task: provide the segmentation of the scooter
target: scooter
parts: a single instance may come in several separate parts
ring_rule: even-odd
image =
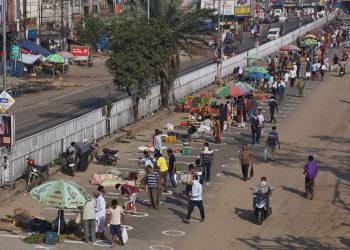
[[[35,165],[35,161],[32,159],[28,158],[27,160],[28,170],[28,176],[27,180],[26,191],[28,192],[35,186],[43,181],[47,180],[49,172],[49,168],[48,165]]]
[[[64,153],[63,154],[63,159],[61,167],[61,172],[64,174],[74,177],[76,171],[77,165],[75,157],[75,149],[72,147],[68,147]]]
[[[101,155],[96,155],[96,157],[95,157],[98,163],[102,163],[105,165],[117,165],[117,161],[119,160],[118,155],[119,150],[114,150],[107,148],[103,148],[103,154]]]
[[[345,68],[340,68],[339,72],[339,76],[342,77],[345,75]]]
[[[89,161],[92,162],[93,162],[93,159],[96,158],[98,150],[99,145],[98,144],[90,143],[86,140],[88,139],[84,139],[84,143],[89,149]]]
[[[269,206],[269,195],[265,193],[265,194],[258,192],[260,193],[257,193],[253,200],[253,204],[254,212],[257,218],[258,224],[261,225],[263,221],[264,220],[270,215]]]

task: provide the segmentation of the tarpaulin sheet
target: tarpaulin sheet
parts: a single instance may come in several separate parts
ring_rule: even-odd
[[[20,46],[28,50],[29,50],[34,53],[40,54],[46,56],[48,56],[52,54],[50,51],[36,44],[31,41],[26,39],[27,40],[22,40],[22,43],[21,41]]]

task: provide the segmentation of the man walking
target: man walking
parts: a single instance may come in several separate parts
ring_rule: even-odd
[[[159,202],[158,189],[160,189],[160,185],[159,176],[157,172],[153,171],[153,168],[150,165],[146,166],[146,174],[147,172],[145,179],[147,184],[146,189],[146,193],[147,191],[150,199],[150,206],[151,208],[159,210]]]
[[[82,219],[84,230],[84,239],[86,243],[89,243],[89,235],[91,235],[91,242],[94,243],[95,243],[96,233],[96,214],[95,209],[96,203],[95,199],[93,199],[91,200],[86,202],[82,210]]]
[[[112,245],[111,247],[112,249],[116,247],[118,242],[123,247],[124,243],[122,239],[122,225],[125,225],[124,211],[122,207],[118,206],[118,201],[115,199],[111,201],[111,206],[107,210],[108,221],[110,225],[110,233],[112,237]]]
[[[276,99],[273,97],[271,97],[271,99],[268,105],[269,105],[269,109],[271,118],[270,117],[270,122],[271,124],[273,120],[275,124],[276,122],[276,120],[274,116],[275,115],[275,111],[278,112],[278,105]]]
[[[167,181],[168,167],[165,158],[161,155],[163,154],[158,154],[160,155],[156,155],[157,164],[159,175],[160,185],[162,182],[163,179],[164,187],[164,192],[167,192]],[[160,188],[162,187],[160,186],[159,186]]]
[[[304,82],[302,77],[301,79],[299,79],[298,78],[297,83],[298,97],[303,97],[304,86]]]
[[[193,181],[192,190],[189,194],[190,198],[188,209],[188,212],[184,220],[185,223],[189,223],[195,204],[199,209],[201,217],[200,222],[204,222],[205,220],[205,215],[203,203],[202,198],[202,185],[199,183],[197,174],[193,176]]]
[[[241,164],[241,166],[243,178],[244,181],[247,181],[248,177],[248,174],[249,166],[253,167],[253,162],[252,153],[249,151],[248,146],[247,144],[244,144],[242,150],[239,155],[239,160]]]
[[[176,172],[176,159],[172,149],[168,149],[167,152],[169,157],[168,164],[168,170],[169,178],[171,182],[173,190],[177,190],[177,184],[174,176]]]
[[[273,126],[271,132],[269,132],[266,143],[264,145],[268,147],[268,150],[271,161],[275,161],[275,157],[277,145],[280,150],[280,144],[278,132],[276,130],[276,126]]]
[[[94,194],[94,195],[96,202],[95,213],[96,211],[96,231],[98,236],[101,240],[105,240],[104,229],[106,214],[106,204],[105,200],[102,196],[99,191],[95,191]]]
[[[213,151],[209,149],[209,143],[205,142],[204,145],[203,149],[200,154],[200,158],[203,170],[203,180],[206,180],[204,181],[209,182],[210,180],[210,175],[211,167],[213,164],[214,159],[214,155]]]
[[[252,141],[252,145],[256,144],[255,143],[255,142],[259,143],[260,135],[260,125],[259,120],[257,116],[257,112],[255,110],[251,119],[251,125]]]
[[[158,155],[162,153],[162,133],[159,129],[155,129],[155,134],[153,139],[154,151],[154,155]]]

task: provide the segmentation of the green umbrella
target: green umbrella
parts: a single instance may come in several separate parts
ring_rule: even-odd
[[[318,42],[316,40],[312,39],[305,39],[302,43],[307,46],[316,46]]]
[[[57,180],[54,180],[43,183],[43,184],[32,189],[30,192],[31,197],[38,200],[41,203],[58,208],[59,212],[58,219],[59,217],[58,226],[58,237],[60,233],[61,215],[61,210],[68,208],[76,208],[84,206],[86,202],[94,198],[88,192],[80,186],[74,182],[70,181]]]
[[[253,88],[249,83],[242,82],[238,82],[237,84],[236,82],[236,86],[247,89],[248,91],[253,90],[254,90],[254,86]]]
[[[54,55],[50,55],[45,59],[48,61],[54,63],[61,63],[61,64],[65,63],[65,59],[61,56],[57,54],[52,54]]]
[[[249,56],[245,57],[245,59],[258,60],[262,60],[264,59],[256,55],[247,55]]]
[[[266,74],[270,72],[266,69],[262,67],[258,66],[255,66],[251,67],[245,68],[245,71],[248,73],[252,72]]]

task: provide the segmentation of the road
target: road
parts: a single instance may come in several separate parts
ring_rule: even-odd
[[[18,140],[29,136],[87,113],[100,107],[103,99],[106,95],[105,86],[111,84],[110,80],[105,82],[101,82],[88,88],[70,92],[66,92],[59,96],[54,96],[45,99],[41,99],[35,94],[30,102],[23,102],[19,105],[21,97],[17,98],[17,102],[11,110],[16,116],[16,140]],[[213,59],[203,58],[199,58],[194,61],[188,62],[180,67],[179,75],[185,74],[199,68],[203,67],[212,63]],[[240,50],[242,52],[254,47],[254,40],[248,37],[244,37]],[[299,22],[295,20],[292,20],[287,23],[285,32],[287,33],[292,31],[299,27]],[[124,97],[125,93],[118,91],[112,91],[112,99],[117,100]],[[267,23],[263,27],[262,37],[266,37]],[[281,25],[281,23],[275,23],[271,26],[273,27]]]
[[[129,231],[129,242],[122,249],[191,249],[195,250],[228,249],[252,249],[269,250],[310,249],[314,250],[331,249],[350,249],[349,235],[350,231],[350,176],[349,165],[350,143],[350,123],[349,75],[341,78],[334,72],[327,72],[324,81],[310,81],[306,83],[304,98],[296,97],[296,89],[287,89],[286,99],[279,108],[276,125],[280,134],[281,148],[277,153],[276,163],[263,163],[263,145],[250,145],[250,130],[249,126],[244,129],[231,128],[223,133],[223,145],[211,145],[215,153],[215,160],[210,183],[203,186],[206,221],[200,224],[198,208],[194,212],[190,225],[181,222],[186,212],[187,202],[180,194],[184,187],[179,183],[179,193],[163,194],[163,202],[159,211],[147,209],[147,196],[143,191],[137,204],[139,213],[134,216],[127,215],[126,220]],[[147,118],[131,129],[138,131],[134,134],[142,139],[124,145],[118,144],[121,160],[118,169],[125,172],[137,169],[137,157],[141,155],[136,146],[144,143],[155,128],[167,121],[175,124],[185,115],[176,113],[170,116],[161,112],[154,117]],[[275,189],[272,197],[273,214],[259,226],[252,211],[252,194],[250,188],[257,184],[261,176],[265,176]],[[0,217],[11,213],[14,208],[25,206],[33,215],[49,218],[56,216],[56,210],[39,204],[27,196],[18,195],[8,206],[0,205]],[[304,187],[303,166],[309,154],[313,154],[321,169],[317,177],[314,201],[308,200],[303,195]],[[241,173],[237,157],[242,143],[249,143],[249,148],[253,152],[255,176],[247,182],[241,181]],[[44,247],[40,245],[28,246],[15,236],[0,232],[0,244],[5,249],[35,249]],[[79,173],[72,179],[91,191],[95,190],[96,186],[91,186],[88,181],[93,173],[102,173],[106,171],[106,166],[92,164],[86,173]],[[53,246],[49,249],[69,249],[86,250],[108,247],[108,242],[99,241],[96,245],[72,242],[65,242],[58,246]],[[202,143],[192,143],[192,154],[186,157],[176,153],[177,161],[183,171],[187,168],[187,163],[193,162],[202,147]],[[105,196],[109,201],[118,195],[116,190],[111,187],[106,187],[107,192]],[[269,119],[267,102],[263,102],[259,105],[263,109],[265,120]],[[74,219],[76,212],[66,210],[66,219]],[[57,179],[70,179],[72,178],[58,174]],[[266,124],[265,131],[270,131],[272,124]],[[117,147],[114,143],[109,147]]]

